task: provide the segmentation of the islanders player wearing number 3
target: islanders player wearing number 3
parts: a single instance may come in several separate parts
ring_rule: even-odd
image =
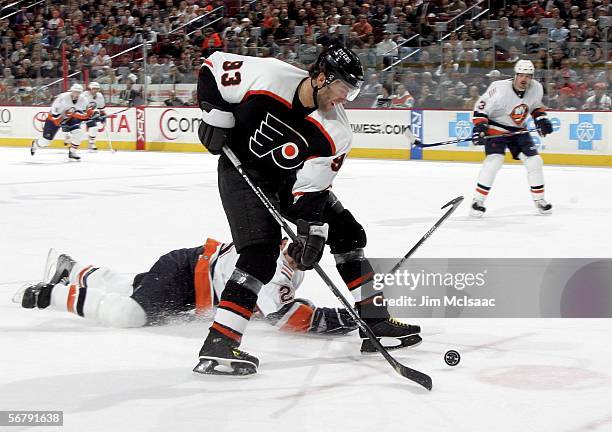
[[[485,139],[487,135],[498,135],[525,130],[526,122],[529,115],[533,117],[538,133],[542,136],[552,133],[553,128],[542,103],[543,89],[541,84],[533,79],[534,65],[530,60],[519,60],[514,67],[515,75],[513,79],[494,81],[476,103],[473,116],[474,123],[472,141],[476,145],[484,145],[486,156],[478,178],[477,185],[471,208],[471,216],[481,217],[486,210],[484,203],[491,190],[497,173],[504,162],[504,155],[507,147],[515,160],[521,160],[525,165],[531,194],[538,211],[543,214],[552,213],[552,205],[545,200],[544,187],[543,162],[531,137],[528,133],[513,136],[497,138],[493,137]]]
[[[218,177],[220,196],[239,257],[234,270],[224,289],[211,327],[199,354],[200,362],[193,371],[206,374],[250,375],[256,372],[259,362],[257,358],[238,349],[262,288],[274,275],[281,234],[279,226],[222,151],[226,144],[240,159],[245,170],[284,216],[296,223],[301,244],[291,243],[288,252],[302,270],[311,269],[321,258],[325,244],[329,245],[339,272],[356,301],[356,308],[377,336],[396,339],[393,349],[413,345],[421,341],[419,326],[406,325],[391,319],[386,309],[374,306],[375,292],[369,293],[361,287],[372,276],[372,267],[364,256],[366,237],[364,228],[330,191],[334,179],[351,147],[352,133],[342,104],[357,97],[363,78],[363,71],[358,57],[349,49],[338,45],[321,53],[309,73],[276,59],[249,57],[218,52],[208,57],[200,71],[198,86],[198,99],[203,118],[199,131],[200,140],[212,154],[219,154]],[[372,344],[364,339],[361,351],[374,351]]]

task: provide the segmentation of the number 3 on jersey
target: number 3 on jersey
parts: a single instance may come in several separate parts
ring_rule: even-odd
[[[224,71],[227,71],[221,77],[221,84],[224,86],[231,86],[240,84],[241,80],[241,75],[238,69],[240,69],[243,63],[242,61],[225,61],[222,66]]]

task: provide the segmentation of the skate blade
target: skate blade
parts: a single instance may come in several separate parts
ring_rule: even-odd
[[[257,372],[256,366],[249,362],[229,362],[229,365],[225,362],[221,363],[219,361],[211,359],[203,359],[194,367],[193,372],[206,375],[230,376],[237,377],[244,377],[252,375]]]
[[[56,271],[56,267],[59,254],[54,248],[50,248],[48,253],[43,276],[42,281],[48,283]]]
[[[473,218],[482,218],[484,214],[484,212],[477,211],[473,210],[471,210],[469,216]]]
[[[422,338],[417,334],[411,335],[401,339],[397,338],[384,337],[378,339],[386,350],[390,351],[396,350],[407,347],[414,348],[422,343]],[[367,354],[378,353],[378,351],[369,339],[365,339],[362,341],[361,352],[363,354]],[[390,343],[392,342],[396,343],[393,345],[388,345],[385,343]]]
[[[33,284],[29,284],[25,283],[27,284],[22,285],[17,292],[13,295],[12,300],[13,303],[21,305],[22,304],[23,296],[27,288]]]

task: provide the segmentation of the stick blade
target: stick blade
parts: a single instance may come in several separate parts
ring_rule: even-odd
[[[442,205],[441,209],[444,209],[450,206],[458,206],[464,199],[464,197],[463,196],[459,196],[446,203],[443,207]]]
[[[411,130],[409,126],[405,131],[404,136],[407,138],[410,143],[410,145],[414,145],[419,146],[422,144],[421,142]]]
[[[431,392],[433,385],[431,377],[417,370],[408,367],[403,365],[398,362],[394,367],[397,373],[406,378],[420,385]]]

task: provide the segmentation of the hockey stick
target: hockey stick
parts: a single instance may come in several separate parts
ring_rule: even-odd
[[[440,208],[444,209],[450,206],[452,207],[444,213],[434,224],[421,238],[391,269],[385,273],[391,274],[398,270],[416,251],[442,224],[458,207],[464,199],[463,195],[453,199]],[[373,276],[363,283],[368,283],[373,280]]]
[[[465,198],[463,196],[459,196],[448,202],[448,203],[441,207],[442,210],[450,206],[451,207],[445,213],[421,238],[408,252],[392,269],[386,273],[393,273],[401,267],[415,252],[437,229],[458,207],[462,202]]]
[[[126,111],[132,108],[134,108],[130,106],[128,107],[113,113],[107,115],[107,117],[114,116],[121,113]]]
[[[112,153],[115,153],[117,151],[113,148],[112,143],[110,136],[109,129],[108,125],[104,124],[107,141],[110,149]]]
[[[398,374],[430,390],[432,389],[432,379],[426,374],[403,365],[390,355],[376,337],[370,328],[361,318],[320,266],[319,264],[315,264],[314,269],[330,289],[335,296],[343,305],[362,331],[365,333],[373,345],[383,356]],[[288,235],[293,242],[300,242],[297,236],[278,211],[269,200],[261,189],[253,183],[248,175],[243,169],[241,163],[232,150],[225,146],[222,149],[224,153],[229,159],[242,177],[264,205],[268,211]]]
[[[433,143],[427,144],[422,143],[411,131],[409,127],[405,132],[405,136],[409,139],[411,145],[422,148],[426,148],[446,145],[457,144],[461,142],[468,142],[473,140],[473,137],[461,138]],[[489,135],[484,137],[484,139],[492,139],[496,138],[507,137],[529,133],[539,131],[536,129],[528,129],[524,130],[496,135]]]

